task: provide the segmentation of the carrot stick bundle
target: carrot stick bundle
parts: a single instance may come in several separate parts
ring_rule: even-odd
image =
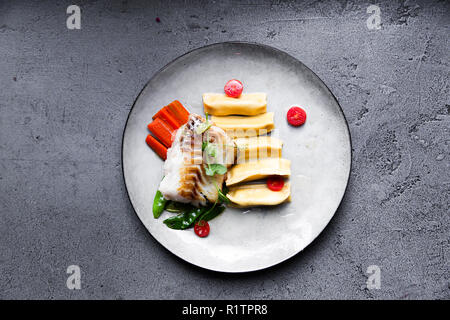
[[[160,157],[164,160],[166,160],[167,156],[167,148],[153,137],[152,135],[148,134],[147,139],[146,137],[146,142]]]
[[[171,112],[181,123],[181,124],[185,124],[188,121],[189,113],[184,107],[178,100],[175,100],[166,106]]]
[[[149,124],[148,123],[148,128],[153,135],[168,148],[171,146],[172,142],[172,134],[174,130],[160,118],[156,118],[154,121]]]

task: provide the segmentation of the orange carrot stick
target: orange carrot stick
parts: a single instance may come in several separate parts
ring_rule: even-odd
[[[162,120],[160,118],[156,118],[154,121],[149,124],[148,123],[148,128],[153,135],[167,147],[170,147],[172,143],[172,134],[174,131],[171,127]]]
[[[154,120],[159,117],[161,116],[162,110],[166,107],[162,108],[151,118]]]
[[[168,108],[171,112],[181,123],[181,124],[185,124],[188,121],[189,113],[184,107],[178,100],[175,100],[168,105],[167,106]]]
[[[146,143],[164,160],[166,160],[167,156],[167,148],[153,137],[153,136],[149,134],[146,139]]]
[[[158,118],[160,118],[172,127],[172,129],[177,129],[182,125],[180,121],[173,115],[167,107],[163,107],[155,116]]]

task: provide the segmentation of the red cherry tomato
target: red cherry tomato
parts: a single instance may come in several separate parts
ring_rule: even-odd
[[[284,180],[282,177],[278,176],[273,176],[268,178],[267,179],[267,185],[270,190],[275,191],[279,191],[283,188],[284,184]]]
[[[237,98],[240,96],[243,90],[243,84],[239,80],[233,79],[227,82],[224,88],[225,94],[230,97]]]
[[[306,113],[302,108],[295,106],[291,108],[290,108],[287,113],[287,119],[290,124],[294,126],[299,126],[304,124],[306,120]]]
[[[210,227],[207,221],[203,220],[200,220],[195,224],[194,229],[195,234],[200,237],[204,237],[208,236],[210,231]]]

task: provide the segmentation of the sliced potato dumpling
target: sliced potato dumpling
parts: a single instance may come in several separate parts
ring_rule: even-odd
[[[267,99],[265,93],[251,93],[243,94],[238,98],[229,97],[224,94],[216,93],[204,93],[203,96],[204,111],[209,114],[218,116],[233,115],[243,115],[252,116],[264,113],[266,112]]]
[[[231,200],[231,202],[240,207],[254,206],[265,205],[277,205],[281,203],[286,201],[290,201],[290,183],[286,182],[283,187],[280,191],[273,191],[268,188],[266,184],[250,184],[230,187],[227,197]]]
[[[234,140],[236,144],[238,152],[237,163],[242,163],[252,161],[260,160],[266,158],[281,158],[282,154],[282,150],[283,142],[279,139],[273,137],[267,136],[261,136],[257,137],[243,138],[238,138]]]
[[[219,116],[212,116],[212,120],[215,124],[217,126],[225,130],[228,135],[233,138],[245,137],[249,137],[261,135],[265,134],[269,132],[274,129],[274,112],[270,112],[255,116]]]
[[[291,175],[290,166],[290,160],[279,158],[269,158],[253,162],[249,162],[235,165],[227,174],[226,185],[228,186],[243,182],[261,179],[269,176],[276,175],[287,177]]]

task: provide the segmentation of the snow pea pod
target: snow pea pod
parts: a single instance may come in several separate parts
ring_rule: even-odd
[[[171,217],[163,221],[169,228],[183,230],[192,227],[197,219],[209,209],[208,207],[201,207],[197,208],[192,208],[192,209],[173,217]]]
[[[213,219],[219,215],[226,209],[225,206],[220,205],[213,208],[208,212],[205,213],[200,219],[202,220],[209,221]]]
[[[193,206],[189,204],[172,201],[168,201],[165,207],[165,210],[172,213],[180,213],[185,212],[193,208]]]
[[[159,218],[163,211],[167,202],[167,200],[163,197],[162,193],[158,190],[155,195],[154,201],[153,204],[153,214],[155,219]]]

